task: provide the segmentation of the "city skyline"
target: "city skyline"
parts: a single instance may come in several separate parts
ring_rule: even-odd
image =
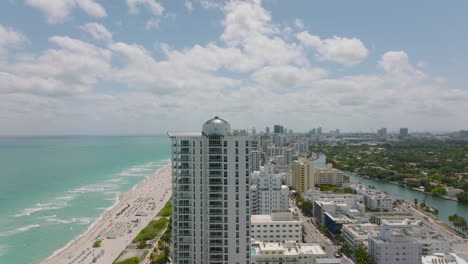
[[[208,117],[219,115],[242,128],[256,126],[259,131],[277,123],[298,132],[321,126],[325,132],[338,128],[343,132],[374,132],[385,126],[390,132],[406,126],[411,131],[453,131],[466,130],[466,113],[468,109],[468,83],[463,69],[467,68],[467,36],[464,29],[468,19],[463,12],[468,4],[459,0],[449,5],[435,1],[376,3],[369,1],[358,3],[259,0],[241,1],[193,1],[123,0],[110,3],[99,0],[77,1],[10,0],[0,3],[0,135],[123,134],[163,134],[166,130],[177,131],[194,130]]]

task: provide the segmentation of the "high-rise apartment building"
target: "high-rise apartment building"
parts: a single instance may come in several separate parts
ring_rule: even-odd
[[[255,171],[259,171],[260,169],[261,154],[260,151],[256,150],[252,150],[250,153],[250,159],[251,163],[250,170],[251,172]]]
[[[252,214],[270,214],[275,211],[284,211],[289,209],[289,202],[288,198],[289,194],[289,187],[285,185],[282,185],[282,174],[275,174],[273,164],[267,164],[258,171],[254,171],[251,176],[251,208]]]
[[[404,138],[408,137],[409,134],[408,129],[409,128],[400,128],[399,136],[400,138]]]
[[[343,173],[342,171],[332,167],[332,164],[328,163],[326,168],[315,168],[314,171],[314,180],[315,184],[320,185],[342,186],[344,179]]]
[[[314,176],[314,167],[313,163],[308,160],[304,158],[302,158],[293,162],[292,166],[291,181],[292,186],[297,192],[301,194],[310,189],[313,189],[315,185]]]
[[[318,136],[322,135],[322,128],[320,127],[318,127],[316,131],[317,136]]]
[[[283,134],[284,132],[284,127],[280,125],[274,125],[274,133],[277,134]]]
[[[315,168],[313,162],[305,158],[301,158],[293,162],[292,166],[291,175],[291,185],[298,193],[303,193],[311,189],[314,189],[315,185],[323,185],[342,186],[344,180],[343,171],[333,168],[331,164],[327,164],[327,168]]]
[[[172,143],[172,172],[173,204],[172,259],[173,263],[188,264],[208,263],[213,264],[242,263],[250,263],[250,184],[249,180],[250,148],[250,135],[244,130],[232,131],[228,122],[216,117],[204,123],[202,132],[188,133],[168,133]]]
[[[387,135],[387,128],[382,128],[377,131],[377,136],[382,137],[386,137]]]

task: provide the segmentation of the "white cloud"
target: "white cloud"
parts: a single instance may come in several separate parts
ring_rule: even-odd
[[[312,81],[321,79],[327,75],[326,71],[318,68],[314,69],[306,68],[300,68],[288,65],[282,66],[268,66],[264,67],[252,74],[252,79],[264,87],[271,88],[279,92],[283,93],[295,88],[307,86],[312,86]]]
[[[303,30],[304,28],[304,24],[302,20],[297,18],[296,18],[294,22],[294,23],[297,29],[298,28],[299,30]]]
[[[23,34],[16,30],[12,28],[4,26],[0,24],[0,58],[2,55],[6,50],[6,48],[16,48],[28,42],[28,39]]]
[[[126,2],[130,10],[130,13],[134,14],[138,14],[139,12],[140,7],[144,7],[145,9],[149,9],[149,11],[154,15],[158,15],[156,16],[162,15],[163,11],[164,13],[164,8],[160,3],[155,0],[126,0]]]
[[[277,28],[269,23],[271,19],[270,13],[261,7],[260,0],[238,1],[229,1],[224,8],[225,16],[223,23],[225,29],[221,37],[222,40],[231,45],[235,45],[246,41],[251,37],[270,34],[278,32]]]
[[[193,5],[191,1],[186,0],[184,3],[184,5],[190,14],[193,10]]]
[[[108,42],[112,41],[112,33],[108,31],[106,27],[105,28],[102,24],[96,23],[89,23],[79,27],[83,30],[87,32],[93,36],[96,40],[102,40]]]
[[[148,20],[145,26],[145,27],[147,30],[154,29],[159,29],[160,24],[160,20],[158,19],[153,19],[155,18]]]
[[[222,22],[224,32],[207,44],[197,44],[178,49],[163,43],[159,48],[163,55],[156,57],[142,45],[112,41],[112,34],[94,22],[81,27],[95,38],[107,41],[106,49],[70,37],[54,36],[48,40],[55,46],[35,55],[25,54],[12,56],[9,64],[0,64],[0,127],[28,131],[37,131],[39,127],[59,127],[75,133],[105,133],[160,132],[171,129],[198,129],[201,122],[214,113],[220,113],[236,127],[263,126],[274,120],[296,130],[304,130],[320,124],[327,128],[368,129],[374,127],[411,125],[411,129],[438,127],[454,127],[466,118],[468,91],[448,89],[442,78],[430,76],[411,63],[406,53],[402,51],[384,53],[373,72],[344,76],[338,71],[320,69],[320,62],[309,61],[306,47],[312,47],[320,60],[328,60],[350,65],[360,62],[367,57],[368,51],[359,39],[339,38],[322,39],[303,30],[294,39],[282,25],[275,24],[270,13],[263,8],[259,0],[229,1],[221,10],[225,16]],[[3,35],[11,37],[0,39],[0,47],[9,48],[25,42],[16,30],[3,28]],[[93,89],[100,89],[100,80],[108,81],[122,89],[102,89],[97,93]],[[148,1],[132,1],[135,13],[144,8],[149,9]],[[149,19],[165,19],[155,15]],[[218,5],[225,2],[211,2]]]
[[[88,14],[94,17],[100,18],[108,16],[104,8],[94,0],[26,0],[27,4],[44,12],[47,18],[47,22],[53,24],[62,22],[66,20],[70,14],[71,9],[78,7]]]
[[[211,74],[196,68],[192,68],[187,65],[177,63],[177,61],[168,60],[159,62],[154,59],[145,48],[137,45],[131,45],[119,42],[112,45],[111,49],[122,57],[123,63],[114,70],[113,77],[131,87],[148,89],[158,94],[185,94],[190,91],[202,92],[212,92],[237,85],[239,81],[230,78],[218,76]]]
[[[368,55],[368,51],[362,42],[362,41],[356,38],[344,38],[336,36],[332,38],[322,40],[319,36],[312,35],[306,31],[304,31],[297,34],[297,37],[304,46],[311,47],[316,49],[318,53],[318,58],[322,60],[327,60],[337,62],[348,66],[362,62]]]
[[[58,49],[50,49],[37,56],[30,56],[18,57],[16,63],[0,66],[1,73],[0,78],[0,93],[24,93],[52,95],[68,95],[86,92],[101,78],[105,77],[110,68],[111,53],[107,50],[99,48],[91,44],[68,37],[56,36],[49,38],[50,42],[58,46]]]
[[[407,84],[416,81],[420,81],[426,79],[427,75],[421,71],[417,69],[409,63],[408,55],[403,51],[389,51],[384,54],[378,63],[379,67],[384,70],[387,75],[389,76],[389,80],[395,81],[399,82],[403,84]]]

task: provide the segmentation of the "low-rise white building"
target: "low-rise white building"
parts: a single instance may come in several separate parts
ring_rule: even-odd
[[[252,214],[269,214],[275,211],[286,211],[289,207],[289,202],[288,198],[289,194],[289,187],[285,185],[282,185],[282,179],[283,175],[274,173],[274,164],[266,164],[265,167],[261,167],[259,171],[254,171],[251,175],[251,202]]]
[[[415,238],[407,235],[404,231],[405,229],[420,225],[420,221],[404,220],[402,221],[383,221],[381,224],[381,231],[379,236],[370,237],[369,240],[368,250],[370,255],[377,264],[410,264],[421,263],[422,248],[423,244],[415,240]]]
[[[380,191],[376,189],[370,188],[367,186],[359,184],[351,185],[351,188],[355,189],[358,194],[362,194],[364,197],[364,202],[367,208],[374,210],[378,209],[382,212],[387,211],[392,212],[394,199],[390,196],[384,192]]]
[[[349,224],[343,225],[342,231],[342,236],[346,242],[354,248],[358,247],[359,245],[365,247],[363,248],[368,248],[368,241],[369,237],[374,236],[380,236],[380,228],[377,224],[366,223],[364,224]]]
[[[252,240],[267,242],[274,242],[293,241],[298,242],[302,241],[302,222],[299,218],[288,211],[289,212],[275,212],[269,215],[251,215],[251,236]]]
[[[422,258],[422,264],[468,264],[468,262],[456,254],[454,253],[434,253],[436,254],[428,255],[423,255]]]
[[[251,264],[267,264],[286,263],[309,264],[315,264],[317,258],[325,258],[326,254],[319,244],[311,243],[297,243],[292,241],[281,243],[277,242],[273,243],[269,242],[257,242],[252,243],[251,252]]]

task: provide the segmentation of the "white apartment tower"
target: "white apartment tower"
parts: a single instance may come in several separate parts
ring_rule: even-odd
[[[289,194],[289,187],[285,185],[282,185],[282,175],[274,173],[274,164],[266,164],[265,167],[261,167],[259,171],[254,171],[251,176],[251,202],[252,200],[251,206],[252,214],[257,214],[268,215],[276,211],[286,211],[289,207],[289,202],[288,198]]]
[[[250,137],[246,131],[242,130],[231,132],[230,124],[222,119],[216,117],[204,123],[202,132],[188,133],[167,133],[172,142],[172,172],[173,204],[172,261],[176,264],[205,264],[250,263],[250,184],[249,179]]]
[[[260,151],[256,150],[252,150],[251,152],[250,150],[250,159],[251,163],[250,172],[257,171],[261,170],[260,169],[261,154]]]

